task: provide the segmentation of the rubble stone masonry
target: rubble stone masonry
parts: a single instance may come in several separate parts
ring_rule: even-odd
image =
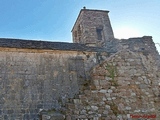
[[[146,36],[119,40],[114,37],[108,15],[108,11],[96,10],[82,9],[72,31],[74,43],[54,42],[13,39],[9,39],[0,38],[0,120],[138,120],[142,119],[153,120],[160,120],[160,57],[157,51],[151,36]]]

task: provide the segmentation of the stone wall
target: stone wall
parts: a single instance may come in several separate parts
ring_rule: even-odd
[[[87,70],[91,69],[91,65],[92,66],[98,63],[102,56],[106,59],[104,53],[101,55],[94,52],[87,52],[69,51],[47,50],[26,49],[6,48],[0,48],[0,107],[0,120],[36,120],[42,117],[44,112],[53,111],[57,112],[59,114],[66,109],[64,107],[67,101],[74,98],[78,94],[79,94],[82,87],[86,82],[89,77]]]
[[[142,37],[138,37],[126,39],[116,39],[109,41],[106,42],[104,47],[105,47],[107,51],[110,50],[110,52],[115,52],[119,51],[123,49],[129,49],[130,51],[137,52],[142,52],[150,54],[153,53],[151,54],[157,57],[159,57],[158,51],[157,50],[155,46],[155,43],[153,41],[152,36],[144,36]]]
[[[159,53],[156,50],[155,45],[151,37],[147,36],[140,38],[131,38],[127,40],[114,40],[106,42],[106,47],[103,48],[86,46],[82,44],[70,43],[57,43],[38,41],[28,41],[9,39],[0,39],[0,97],[0,119],[3,120],[48,120],[74,120],[78,119],[82,120],[85,119],[92,120],[127,119],[127,117],[137,115],[156,115],[156,119],[159,120],[159,99],[160,93],[158,84],[160,83]]]
[[[68,103],[67,120],[115,120],[120,119],[118,120],[137,119],[145,119],[149,118],[150,119],[154,118],[156,120],[160,120],[160,106],[159,108],[160,100],[160,85],[159,87],[160,79],[160,72],[157,67],[155,59],[153,58],[151,54],[145,55],[140,52],[132,52],[126,49],[118,52],[107,59],[99,65],[95,66],[91,71],[91,78],[90,83],[87,88],[83,90],[83,94],[80,94],[77,98],[72,100],[74,102]]]

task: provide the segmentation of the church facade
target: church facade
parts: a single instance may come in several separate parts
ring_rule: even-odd
[[[116,120],[139,119],[139,118],[160,120],[160,67],[159,63],[160,57],[157,51],[151,36],[146,36],[119,40],[115,38],[108,15],[109,11],[101,10],[94,10],[83,8],[80,12],[72,30],[73,43],[39,41],[15,39],[0,38],[0,87],[0,119],[3,120]]]

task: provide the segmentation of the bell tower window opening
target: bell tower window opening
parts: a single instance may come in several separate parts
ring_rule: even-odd
[[[81,26],[79,24],[77,30],[77,35],[79,43],[81,43]]]
[[[74,37],[77,38],[77,31],[74,31]]]
[[[78,30],[78,36],[81,36],[81,28],[79,24],[78,28],[77,32]]]
[[[102,40],[102,30],[104,29],[100,28],[96,28],[97,35],[97,39],[100,40]]]

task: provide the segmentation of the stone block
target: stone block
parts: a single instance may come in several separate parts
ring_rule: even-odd
[[[99,80],[94,80],[94,84],[95,86],[99,86],[100,84],[99,85]]]
[[[94,111],[98,110],[98,107],[96,106],[91,106],[91,107]]]
[[[106,91],[108,90],[102,89],[98,92],[103,93],[104,93],[104,94],[108,92]]]

